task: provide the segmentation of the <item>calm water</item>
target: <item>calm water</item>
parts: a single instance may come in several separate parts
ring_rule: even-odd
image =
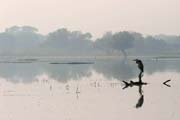
[[[140,58],[143,60],[145,68],[145,72],[142,80],[148,83],[148,85],[140,86],[135,86],[122,89],[124,87],[123,80],[128,81],[132,80],[134,81],[138,81],[139,70],[134,62],[132,57],[126,59],[120,58],[74,58],[70,57],[66,58],[50,57],[1,57],[0,64],[0,120],[118,120],[122,119],[129,120],[135,119],[142,120],[180,120],[180,72],[180,60],[177,59],[155,60],[150,57],[144,58]],[[93,64],[64,64],[70,62],[82,62],[95,63]],[[171,87],[164,85],[163,82],[169,79],[172,80],[168,83]]]

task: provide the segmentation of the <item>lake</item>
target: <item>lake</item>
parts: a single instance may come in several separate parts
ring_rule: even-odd
[[[148,83],[147,85],[134,86],[130,86],[124,89],[125,85],[122,81],[138,81],[139,70],[136,63],[132,61],[135,57],[122,58],[118,57],[53,57],[31,57],[27,56],[21,57],[17,57],[1,56],[0,63],[0,120],[119,120],[123,119],[128,120],[136,119],[141,120],[179,120],[180,118],[180,64],[180,59],[155,59],[152,57],[137,57],[143,60],[145,71],[142,80]],[[166,85],[162,83],[169,79],[171,80]]]

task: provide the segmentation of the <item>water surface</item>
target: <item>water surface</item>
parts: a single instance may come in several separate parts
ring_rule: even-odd
[[[142,78],[143,81],[148,83],[148,85],[140,86],[135,86],[122,89],[124,87],[123,80],[128,82],[129,80],[138,81],[138,77],[139,71],[136,64],[132,61],[133,57],[127,58],[127,59],[115,57],[107,58],[77,58],[69,57],[67,58],[57,57],[1,57],[0,66],[0,113],[1,111],[0,119],[5,120],[82,120],[118,120],[123,119],[130,120],[134,119],[145,120],[179,120],[180,118],[179,110],[180,102],[179,103],[180,95],[179,81],[180,75],[180,60],[176,59],[168,59],[157,60],[150,57],[146,58],[140,58],[144,61],[145,71],[144,75]],[[52,62],[57,63],[80,62],[88,62],[94,64],[51,64]],[[171,87],[164,85],[163,82],[169,79],[172,79],[168,83]],[[141,88],[142,93],[138,92]]]

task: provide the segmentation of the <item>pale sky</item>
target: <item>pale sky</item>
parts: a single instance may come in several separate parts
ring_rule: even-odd
[[[162,33],[167,34],[173,34],[180,35],[180,0],[0,0],[0,31],[4,31],[5,28],[15,25],[28,25],[33,26],[39,29],[39,32],[45,34],[53,31],[59,28],[65,27],[71,30],[80,30],[84,32],[91,32],[95,37],[99,37],[107,31],[122,31],[124,30],[140,32],[146,34],[158,34]]]

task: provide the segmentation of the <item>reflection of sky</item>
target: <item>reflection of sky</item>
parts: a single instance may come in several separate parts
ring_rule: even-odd
[[[180,97],[179,80],[180,74],[173,72],[159,72],[152,75],[144,74],[143,80],[151,84],[142,87],[144,97],[144,103],[142,107],[138,109],[135,108],[137,102],[139,98],[138,87],[134,87],[122,90],[122,85],[120,81],[113,79],[110,81],[102,75],[93,72],[91,76],[81,78],[79,81],[70,80],[66,83],[62,83],[52,79],[45,75],[39,76],[38,81],[34,81],[29,84],[18,83],[16,84],[1,78],[0,81],[1,88],[0,91],[0,113],[1,111],[0,119],[5,120],[11,120],[9,119],[18,120],[52,120],[50,119],[57,120],[102,120],[118,120],[123,119],[130,120],[134,119],[143,120],[165,120],[163,119],[179,120],[180,116],[179,113]],[[161,83],[170,78],[173,80],[169,84],[173,85],[170,89]],[[95,83],[100,85],[95,86]],[[46,81],[43,79],[50,79]]]
[[[117,58],[115,59],[99,59],[95,60],[95,64],[76,65],[60,64],[55,65],[53,64],[49,64],[48,60],[44,61],[42,60],[34,61],[31,63],[0,63],[0,113],[1,111],[0,119],[5,120],[20,120],[24,119],[29,120],[47,120],[51,119],[56,120],[100,120],[116,120],[123,119],[130,120],[134,119],[145,120],[157,120],[166,119],[179,120],[179,107],[180,103],[179,101],[180,97],[179,80],[180,76],[178,72],[180,67],[178,60],[159,60],[159,61],[144,59],[145,72],[142,80],[150,84],[143,86],[142,85],[143,103],[140,108],[136,109],[136,106],[141,97],[137,86],[132,87],[122,90],[124,86],[121,80],[130,80],[137,81],[139,71],[135,62],[130,59],[121,59]],[[168,83],[172,86],[169,88],[161,83],[169,79],[172,80]]]
[[[39,76],[45,74],[51,78],[57,80],[61,82],[66,82],[69,80],[74,79],[72,80],[77,80],[83,77],[89,77],[91,76],[93,71],[104,76],[108,79],[112,79],[114,78],[120,80],[129,80],[137,77],[139,70],[136,65],[135,62],[130,59],[124,59],[120,58],[110,59],[84,59],[81,61],[92,61],[96,64],[71,65],[69,64],[48,64],[53,61],[58,62],[74,61],[72,58],[65,60],[67,59],[56,59],[52,58],[54,59],[39,59],[36,61],[32,61],[32,63],[12,63],[15,61],[17,62],[17,58],[16,60],[10,59],[6,59],[6,63],[1,60],[0,67],[0,77],[8,80],[14,82],[19,82],[21,81],[27,83],[34,81],[38,75]],[[169,71],[173,71],[180,72],[180,65],[178,60],[161,60],[155,61],[157,60],[144,59],[143,61],[145,69],[145,73],[148,74],[153,74],[157,72]],[[80,61],[82,59],[75,59],[75,62],[76,61]],[[7,61],[11,61],[8,64]]]

